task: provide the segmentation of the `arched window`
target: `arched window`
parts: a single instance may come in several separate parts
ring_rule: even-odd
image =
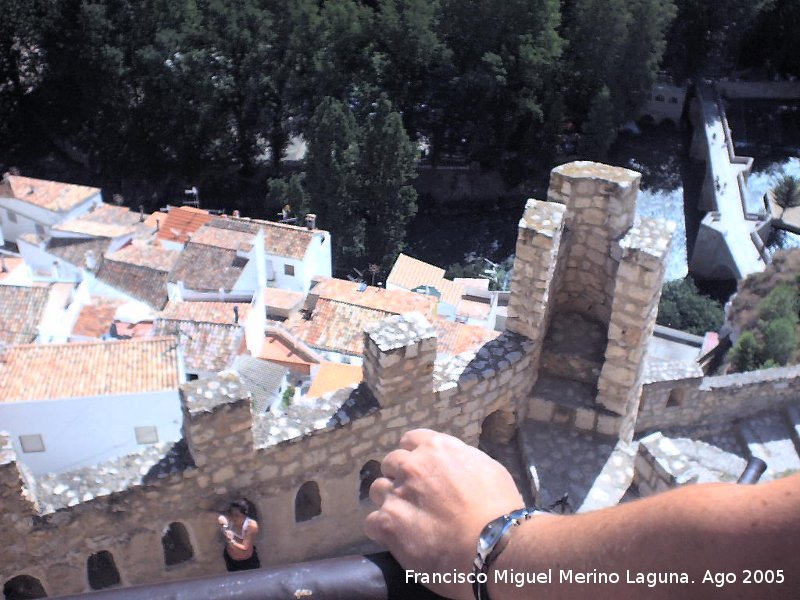
[[[308,481],[301,486],[296,496],[295,503],[295,519],[297,523],[309,520],[321,514],[321,499],[318,484],[313,481]]]
[[[169,526],[162,537],[162,543],[165,565],[170,566],[182,563],[193,559],[193,550],[188,533],[185,526],[181,523],[177,522],[173,522]]]
[[[486,417],[482,423],[479,441],[479,447],[483,448],[486,443],[495,444],[507,444],[512,440],[516,432],[516,425],[514,413],[507,410],[497,410]]]
[[[359,488],[359,501],[366,501],[369,497],[369,490],[372,484],[381,474],[381,470],[380,463],[374,460],[370,460],[361,468],[359,476],[360,483]]]
[[[101,551],[90,556],[87,561],[87,572],[90,587],[94,590],[98,590],[114,586],[119,584],[121,580],[112,554],[107,551]]]
[[[44,588],[39,580],[34,577],[27,575],[19,575],[7,581],[4,585],[3,592],[5,600],[31,600],[48,597]]]

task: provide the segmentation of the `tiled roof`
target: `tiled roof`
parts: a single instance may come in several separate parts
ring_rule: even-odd
[[[89,220],[75,219],[53,227],[52,229],[56,231],[70,232],[75,233],[98,237],[116,238],[134,233],[134,228],[128,225],[116,224],[100,223]]]
[[[186,206],[179,207],[170,207],[168,214],[161,220],[159,230],[156,237],[162,240],[184,243],[187,241],[189,234],[194,232],[204,224],[211,220],[212,218],[208,211]]]
[[[238,307],[239,317],[239,323],[244,323],[250,311],[250,305],[245,303],[211,302],[181,302],[169,301],[159,316],[163,319],[178,320],[225,324],[234,324],[234,307]]]
[[[323,232],[319,230],[311,230],[301,227],[264,221],[258,221],[264,230],[265,240],[265,252],[269,254],[300,260],[304,257],[315,235]]]
[[[320,298],[309,318],[299,313],[289,318],[284,324],[287,329],[306,343],[320,349],[354,355],[363,355],[363,336],[365,327],[391,315],[389,312],[353,305],[324,298]]]
[[[238,373],[240,380],[246,389],[252,393],[254,413],[261,413],[265,412],[271,401],[275,399],[288,372],[288,368],[249,356],[239,356],[233,361],[232,369]]]
[[[454,278],[453,281],[457,284],[461,285],[466,291],[468,294],[471,289],[489,292],[489,279],[483,278]]]
[[[119,306],[123,305],[125,301],[103,298],[92,298],[92,304],[86,305],[82,308],[74,325],[70,336],[81,337],[100,338],[104,335],[109,333],[111,325],[114,321],[115,314]]]
[[[2,267],[0,270],[0,282],[8,278],[16,269],[25,264],[23,259],[21,257],[11,256],[1,256],[2,260]]]
[[[322,396],[330,392],[352,385],[360,383],[363,379],[363,372],[362,367],[358,366],[329,362],[323,362],[320,367],[307,393],[307,397],[314,398]]]
[[[278,332],[271,331],[268,326],[263,343],[259,352],[258,358],[289,366],[295,369],[308,373],[310,372],[310,365],[320,363],[319,357],[313,354],[313,350],[287,330]]]
[[[461,300],[464,290],[461,285],[449,280],[442,278],[434,286],[441,294],[440,301],[449,304],[453,306],[457,306]]]
[[[0,342],[7,344],[24,344],[34,341],[38,334],[37,328],[41,321],[48,301],[49,289],[45,287],[24,287],[5,285],[0,285]]]
[[[438,316],[432,322],[437,333],[437,354],[455,355],[476,350],[488,342],[498,337],[501,333],[484,327],[457,323]]]
[[[264,294],[264,301],[266,306],[275,309],[288,311],[296,307],[302,302],[305,297],[302,292],[295,291],[278,288],[266,288]]]
[[[457,315],[479,319],[487,319],[491,311],[491,305],[488,303],[480,302],[466,299],[462,299],[458,304],[457,309]]]
[[[97,279],[121,291],[131,297],[141,301],[158,310],[164,307],[168,299],[167,284],[168,272],[124,262],[113,260],[107,257],[103,262],[97,273]]]
[[[91,255],[94,259],[96,268],[102,263],[104,255],[110,245],[111,241],[109,238],[58,238],[54,237],[49,240],[46,251],[60,258],[64,261],[80,268],[87,268],[87,258]]]
[[[324,298],[394,314],[400,314],[412,311],[418,311],[427,316],[435,315],[437,301],[434,297],[403,290],[388,290],[339,279],[330,278],[322,280],[311,290],[311,294]]]
[[[170,281],[175,282],[182,281],[188,289],[199,291],[216,291],[220,289],[231,290],[238,280],[249,260],[237,257],[236,251],[189,242],[183,250],[170,275]]]
[[[135,340],[62,344],[24,345],[8,347],[0,364],[0,402],[27,401],[89,396],[141,393],[178,388],[179,378],[177,345],[175,338],[153,338],[145,340]]]
[[[177,335],[183,353],[187,370],[198,372],[217,372],[228,368],[236,357],[244,351],[244,327],[213,323],[204,323],[189,321],[158,319],[154,322],[153,335]]]
[[[401,253],[398,257],[387,279],[387,283],[401,287],[410,290],[421,285],[430,285],[438,288],[438,283],[444,276],[445,270],[435,266]]]
[[[0,197],[11,197],[53,212],[59,212],[68,211],[100,192],[99,188],[85,186],[12,175],[6,175],[0,187]]]
[[[230,250],[242,250],[248,253],[252,248],[254,238],[258,233],[258,227],[251,224],[250,231],[224,226],[230,224],[224,219],[219,218],[213,220],[206,224],[190,235],[190,239],[192,243],[213,246]]]
[[[117,251],[106,256],[108,260],[140,266],[167,272],[173,268],[179,257],[181,251],[164,248],[160,246],[130,244]]]

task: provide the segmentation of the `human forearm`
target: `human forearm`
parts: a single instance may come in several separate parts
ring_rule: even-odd
[[[663,598],[701,599],[722,597],[761,598],[790,598],[800,586],[800,562],[790,544],[800,536],[800,476],[756,487],[727,484],[691,486],[603,511],[565,517],[539,516],[520,526],[489,573],[489,589],[493,600],[527,598],[570,599],[574,598],[611,597],[616,599]],[[758,583],[751,573],[769,572],[775,583]],[[737,580],[718,587],[717,574],[732,574]],[[744,582],[749,570],[751,583]]]

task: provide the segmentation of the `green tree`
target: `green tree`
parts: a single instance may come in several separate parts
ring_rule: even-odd
[[[334,264],[337,270],[346,271],[356,264],[356,260],[362,257],[365,249],[365,219],[361,209],[359,193],[359,169],[358,127],[351,109],[338,100],[328,97],[317,106],[307,128],[308,151],[305,162],[306,174],[304,183],[312,210],[318,215],[320,226],[330,230],[332,234]]]
[[[794,176],[788,175],[784,175],[779,178],[772,191],[776,203],[783,208],[790,208],[800,206],[800,180]]]
[[[747,331],[742,333],[739,337],[731,353],[731,364],[735,372],[745,372],[759,369],[763,361],[763,355],[764,351],[763,346],[752,332]]]
[[[796,350],[798,346],[797,333],[797,318],[782,317],[768,322],[759,328],[763,330],[764,346],[764,356],[765,360],[772,359],[780,365],[785,365]]]
[[[593,100],[588,114],[583,126],[583,135],[581,139],[581,148],[584,155],[595,160],[604,160],[617,136],[617,130],[614,118],[614,110],[608,88],[603,86]]]
[[[268,192],[267,196],[269,212],[281,210],[287,205],[290,207],[291,216],[296,218],[296,224],[303,225],[303,218],[310,212],[308,194],[303,186],[304,174],[296,173],[287,178],[273,178],[268,181]]]
[[[360,206],[366,225],[366,254],[369,261],[380,265],[385,269],[389,268],[403,248],[408,223],[417,211],[417,193],[409,183],[415,177],[418,154],[415,146],[404,129],[400,114],[394,110],[386,95],[381,96],[367,115],[361,128],[359,139],[359,160],[358,165]]]
[[[760,301],[758,306],[760,318],[766,321],[771,321],[783,318],[789,318],[796,324],[798,320],[798,311],[800,311],[800,296],[795,286],[787,284],[782,284],[773,288],[767,296]]]
[[[716,331],[721,327],[724,316],[722,308],[718,303],[708,297],[701,295],[690,278],[667,282],[662,290],[657,319],[658,324],[689,332],[698,335],[702,335],[709,331]]]

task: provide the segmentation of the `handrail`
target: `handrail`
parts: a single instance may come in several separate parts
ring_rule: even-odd
[[[439,596],[416,583],[406,583],[404,571],[388,551],[364,556],[349,556],[206,577],[121,588],[107,589],[89,593],[56,597],[65,600],[220,600],[232,598],[239,600],[286,600],[307,598],[311,600],[444,600]]]

